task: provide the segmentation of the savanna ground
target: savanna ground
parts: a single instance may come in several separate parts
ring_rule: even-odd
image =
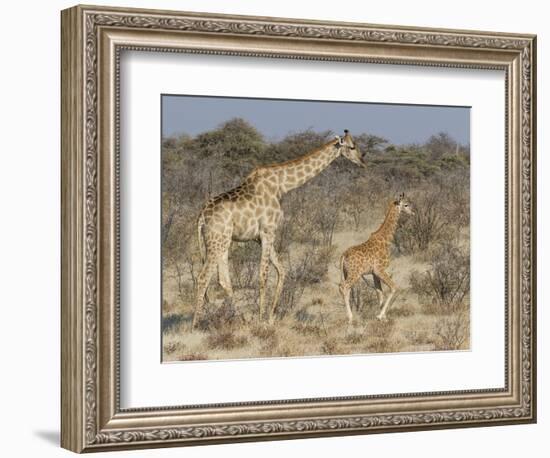
[[[196,236],[196,221],[201,208],[208,198],[233,188],[257,165],[276,163],[300,156],[329,140],[333,133],[308,131],[294,133],[277,143],[267,142],[260,133],[242,119],[232,119],[217,129],[192,137],[164,138],[162,153],[162,215],[163,283],[162,328],[163,361],[174,361],[427,351],[468,349],[470,344],[469,302],[470,266],[469,147],[458,144],[445,133],[435,134],[423,144],[396,146],[375,135],[352,133],[368,164],[368,169],[361,169],[341,157],[314,179],[283,197],[284,220],[280,227],[276,246],[287,269],[287,275],[273,325],[258,321],[258,274],[260,246],[255,242],[233,243],[230,252],[230,273],[234,291],[233,303],[228,303],[214,277],[208,292],[209,299],[197,329],[191,332],[194,303],[195,282],[201,265]],[[392,247],[392,260],[388,271],[399,288],[385,322],[376,320],[378,304],[372,282],[358,284],[352,294],[354,324],[348,327],[342,299],[338,290],[340,254],[348,247],[363,242],[383,221],[388,204],[403,191],[413,206],[415,216],[401,216]],[[271,267],[268,300],[272,297],[276,274]]]

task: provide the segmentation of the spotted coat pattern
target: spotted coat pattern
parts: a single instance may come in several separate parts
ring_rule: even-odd
[[[342,279],[340,285],[340,291],[343,297],[349,322],[353,320],[349,299],[351,289],[358,280],[372,274],[381,310],[376,318],[385,320],[387,309],[396,290],[395,284],[390,276],[386,271],[390,263],[390,245],[393,239],[401,211],[412,214],[408,201],[401,195],[398,200],[393,201],[389,204],[384,221],[378,229],[370,235],[367,241],[347,249],[342,255],[340,266]],[[388,297],[384,299],[384,294],[382,288],[382,283],[386,284],[390,290]]]
[[[266,286],[270,262],[274,266],[277,273],[277,282],[269,316],[271,321],[284,283],[285,270],[273,246],[277,229],[283,218],[281,199],[284,194],[302,185],[320,173],[341,155],[359,165],[364,166],[360,152],[356,148],[351,135],[346,131],[345,135],[330,141],[300,158],[273,165],[259,167],[252,171],[238,187],[210,199],[201,211],[198,221],[198,234],[203,262],[203,266],[197,280],[197,292],[193,327],[195,327],[204,304],[206,290],[213,275],[218,271],[218,280],[230,300],[233,294],[229,271],[228,253],[231,241],[257,241],[261,243],[262,249],[259,274],[260,284],[259,310],[261,319],[264,313]]]

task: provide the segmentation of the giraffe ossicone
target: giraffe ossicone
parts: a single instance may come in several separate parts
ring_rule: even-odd
[[[392,201],[389,205],[383,222],[377,230],[371,234],[367,241],[347,249],[342,255],[340,261],[341,281],[339,287],[344,302],[349,323],[353,322],[353,317],[350,305],[350,293],[352,288],[359,279],[367,275],[373,275],[374,285],[379,301],[380,311],[376,317],[380,320],[384,320],[389,306],[397,288],[391,277],[386,271],[390,263],[390,244],[393,239],[399,217],[402,212],[413,214],[410,204],[402,193],[397,199]],[[385,298],[381,283],[385,283],[390,290],[389,295]]]
[[[269,312],[269,320],[273,320],[276,307],[284,284],[285,270],[274,248],[276,232],[283,219],[281,200],[285,193],[301,186],[321,172],[341,155],[359,166],[366,167],[361,154],[349,132],[345,129],[344,134],[299,158],[276,164],[258,167],[251,172],[238,187],[210,199],[201,211],[198,221],[198,236],[203,265],[197,280],[196,300],[192,328],[196,326],[204,304],[206,292],[211,279],[217,269],[219,282],[229,299],[232,299],[233,292],[230,278],[228,252],[232,241],[261,241],[259,312],[260,321],[264,315],[266,288],[270,262],[274,266],[277,273],[277,281],[273,298]]]

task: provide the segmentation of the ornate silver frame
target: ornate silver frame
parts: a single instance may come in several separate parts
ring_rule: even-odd
[[[430,429],[534,422],[536,418],[536,166],[535,157],[536,119],[536,36],[526,35],[283,19],[84,6],[78,6],[62,11],[62,403],[61,446],[77,452],[167,446]],[[503,70],[506,74],[506,192],[506,340],[505,389],[293,400],[198,406],[176,406],[153,409],[121,409],[119,404],[118,305],[118,187],[119,57],[123,49],[162,52],[176,52],[420,65]]]

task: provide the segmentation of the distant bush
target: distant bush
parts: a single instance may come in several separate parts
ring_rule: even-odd
[[[407,254],[418,251],[423,251],[427,250],[430,244],[441,239],[446,229],[446,220],[442,215],[442,211],[439,201],[440,197],[436,192],[418,194],[412,199],[414,215],[409,216],[405,215],[399,219],[398,224],[394,238],[394,243],[398,252],[403,254]]]
[[[450,157],[462,157],[464,160],[469,161],[469,146],[459,145],[447,132],[440,132],[431,136],[424,145],[424,147],[428,152],[431,159],[439,159],[445,156]]]
[[[204,157],[214,156],[220,160],[222,165],[230,169],[235,166],[242,166],[238,161],[245,158],[251,163],[257,163],[261,159],[266,147],[262,134],[251,125],[241,118],[234,118],[221,125],[218,129],[202,133],[196,136],[188,146],[188,148],[197,151]]]
[[[382,153],[368,155],[366,159],[368,164],[374,169],[374,171],[380,174],[387,180],[409,185],[424,180],[442,172],[447,173],[454,170],[468,168],[469,166],[469,158],[463,154],[456,154],[454,150],[435,156],[428,150],[424,147],[415,145],[396,147],[391,145]]]
[[[333,131],[316,132],[310,129],[304,131],[290,134],[280,141],[276,143],[268,144],[263,155],[264,164],[269,164],[293,159],[323,145],[333,136]]]
[[[430,269],[422,273],[415,271],[410,275],[410,285],[413,292],[417,294],[420,300],[425,301],[427,311],[440,313],[451,312],[464,305],[470,290],[470,259],[468,254],[461,251],[455,244],[449,242],[441,245],[434,251]]]
[[[353,137],[356,144],[362,152],[370,154],[380,154],[389,143],[388,139],[378,136],[364,133]]]

